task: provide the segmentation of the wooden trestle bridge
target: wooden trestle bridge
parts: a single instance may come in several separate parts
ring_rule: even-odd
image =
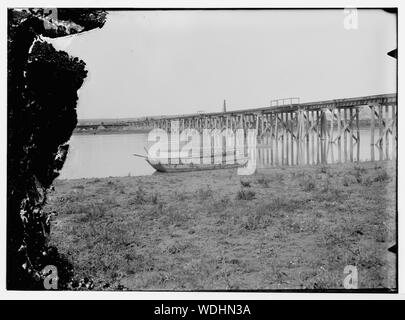
[[[138,127],[160,128],[170,132],[174,120],[179,131],[189,128],[195,129],[200,132],[205,129],[234,130],[241,129],[255,129],[257,136],[257,155],[259,162],[271,165],[297,165],[336,162],[349,162],[364,160],[381,160],[396,159],[397,141],[397,94],[384,94],[378,95],[304,103],[292,99],[276,101],[275,105],[268,107],[213,113],[205,113],[147,118],[132,122],[127,125]],[[366,137],[362,143],[361,137]]]

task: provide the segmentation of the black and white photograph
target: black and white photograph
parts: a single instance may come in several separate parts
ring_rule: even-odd
[[[258,293],[398,293],[398,67],[398,7],[322,7],[289,6],[235,7],[194,6],[128,7],[83,7],[73,4],[59,7],[7,6],[2,14],[7,16],[7,34],[3,38],[7,72],[4,102],[4,199],[5,244],[4,261],[6,291],[87,292]]]

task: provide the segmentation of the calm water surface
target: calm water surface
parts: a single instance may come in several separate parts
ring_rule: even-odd
[[[133,153],[145,154],[144,148],[147,144],[147,134],[142,134],[138,134],[82,135],[73,135],[70,141],[70,147],[68,156],[65,164],[61,172],[60,178],[64,179],[87,178],[117,176],[130,176],[149,175],[155,171],[144,159],[133,156]],[[360,161],[365,161],[370,159],[370,135],[369,130],[360,130]],[[260,150],[261,155],[258,159],[258,167],[264,167],[269,166],[268,162],[269,152],[264,149],[264,151]],[[334,158],[333,162],[337,162],[337,150],[334,150]],[[376,159],[378,161],[378,149],[375,147]],[[328,161],[332,163],[331,153],[329,152]]]
[[[138,175],[149,175],[155,171],[144,159],[133,156],[133,153],[144,154],[146,153],[144,149],[147,141],[147,134],[112,134],[106,135],[98,134],[96,135],[73,135],[69,143],[70,145],[68,156],[60,176],[61,179],[89,178],[100,177]]]

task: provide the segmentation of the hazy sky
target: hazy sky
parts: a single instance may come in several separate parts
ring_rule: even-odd
[[[52,40],[56,47],[82,59],[86,62],[89,74],[79,94],[78,113],[79,119],[133,117],[151,115],[192,113],[200,110],[210,112],[222,110],[223,99],[227,100],[228,110],[243,108],[268,106],[271,99],[291,97],[300,97],[302,102],[396,92],[396,60],[385,54],[396,47],[396,23],[395,16],[380,10],[358,10],[358,30],[346,30],[343,23],[345,15],[343,10],[277,10],[273,11],[117,11],[109,13],[105,26],[101,29],[74,36]]]

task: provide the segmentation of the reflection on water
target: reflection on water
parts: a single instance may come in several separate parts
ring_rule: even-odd
[[[324,150],[322,150],[321,141],[315,134],[303,139],[303,142],[298,156],[298,148],[295,138],[292,143],[290,134],[284,136],[284,141],[279,138],[277,145],[265,136],[259,144],[257,155],[257,163],[259,168],[268,167],[274,165],[308,164],[317,164],[322,162],[322,152],[324,152],[324,158],[326,163],[335,163],[355,161],[371,161],[371,148],[374,149],[375,160],[386,160],[387,156],[392,159],[392,144],[389,137],[387,146],[385,138],[383,143],[384,147],[382,149],[377,147],[375,137],[373,147],[371,145],[371,137],[369,129],[362,129],[358,131],[360,135],[358,144],[354,139],[351,141],[349,132],[345,143],[344,136],[341,137],[340,146],[337,139],[338,131],[333,132],[333,135],[326,137],[324,144]]]
[[[71,137],[69,153],[65,164],[61,172],[61,179],[85,178],[118,176],[128,176],[149,175],[155,171],[144,159],[133,156],[134,153],[141,154],[145,154],[144,146],[147,146],[147,134],[119,134],[103,135],[75,135]],[[274,143],[272,149],[269,141],[264,138],[259,144],[257,155],[257,161],[258,167],[266,167],[275,165],[276,153]],[[360,137],[359,160],[364,161],[370,160],[370,130],[360,130]],[[279,141],[277,155],[279,160],[278,164],[282,164],[281,156],[284,156],[284,164],[287,164],[287,154],[291,162],[291,141],[284,143],[284,152],[281,148],[281,144]],[[338,162],[338,144],[336,142],[331,144],[327,143],[327,159],[329,163]],[[309,148],[301,151],[306,163],[306,158],[309,154],[310,163],[317,163],[317,150],[312,150],[311,140],[309,140]],[[353,161],[357,161],[357,147],[354,143]],[[379,151],[377,147],[374,147],[376,160],[379,160]],[[293,151],[296,159],[297,147],[293,142]],[[341,156],[343,162],[344,160],[344,152],[341,148]],[[347,142],[347,151],[351,147]],[[342,138],[341,145],[342,149],[344,145]],[[392,149],[392,143],[388,148]],[[349,155],[348,151],[348,160],[350,160]],[[289,149],[286,149],[287,144]]]

